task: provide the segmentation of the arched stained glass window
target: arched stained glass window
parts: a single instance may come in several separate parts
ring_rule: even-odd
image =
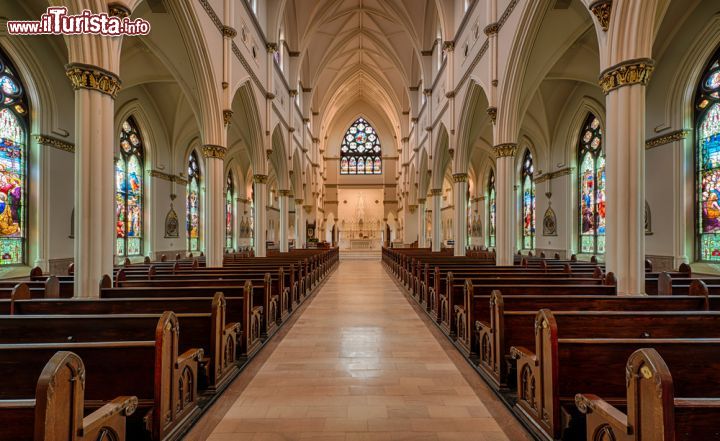
[[[254,220],[255,210],[255,197],[254,188],[251,188],[250,207],[249,227],[250,243],[250,248],[254,248],[254,224],[255,218]]]
[[[26,183],[26,149],[28,140],[29,118],[29,109],[25,92],[16,71],[6,56],[0,50],[0,265],[21,264],[25,262],[26,239],[26,218],[25,205]]]
[[[359,118],[350,126],[343,139],[340,150],[340,173],[344,175],[370,175],[382,173],[382,150],[379,138],[373,127],[364,118]]]
[[[535,241],[536,222],[535,207],[536,203],[535,192],[535,186],[533,177],[534,171],[533,159],[530,151],[526,150],[523,160],[521,176],[522,194],[522,206],[523,222],[522,226],[523,248],[529,250],[534,249]]]
[[[225,246],[227,250],[233,250],[234,228],[234,202],[235,196],[232,172],[229,172],[227,178],[226,186],[225,203],[226,230],[225,233]]]
[[[488,205],[489,219],[488,226],[489,224],[488,245],[490,247],[496,247],[496,186],[494,173],[491,169],[490,175],[488,181]]]
[[[201,176],[197,154],[194,150],[190,155],[188,163],[188,175],[187,196],[186,209],[187,217],[186,221],[187,225],[188,245],[188,251],[200,251],[199,241],[200,237],[200,184]]]
[[[579,190],[579,252],[587,254],[603,254],[605,250],[606,200],[605,193],[605,158],[602,149],[603,136],[599,119],[590,113],[580,134],[578,153],[579,172],[578,176]]]
[[[696,149],[698,220],[698,237],[699,259],[707,261],[720,261],[720,49],[709,62],[698,87],[695,112],[696,118]]]
[[[115,191],[116,251],[116,256],[136,256],[142,254],[143,246],[143,229],[144,151],[142,139],[134,119],[130,117],[122,123],[120,134],[120,156],[115,162]]]

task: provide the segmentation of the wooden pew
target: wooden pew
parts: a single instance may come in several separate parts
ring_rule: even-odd
[[[464,284],[462,292],[454,288],[451,296],[439,299],[440,327],[451,337],[464,336],[459,342],[461,347],[468,352],[470,348],[470,332],[473,327],[478,313],[487,308],[488,301],[493,291],[500,288],[505,295],[588,295],[611,296],[616,295],[616,286],[597,283],[580,285],[572,282],[573,278],[561,284],[552,279],[545,285],[541,279],[532,280],[532,283],[499,286],[489,281],[482,281],[483,285],[476,284],[477,280],[467,279]]]
[[[57,351],[70,351],[78,355],[84,362],[88,375],[85,387],[85,411],[92,411],[110,403],[119,396],[137,395],[139,410],[128,419],[128,440],[145,439],[149,433],[152,440],[168,440],[177,439],[186,426],[198,413],[197,377],[199,360],[203,355],[202,350],[191,350],[179,355],[178,350],[180,332],[177,318],[171,311],[163,314],[155,328],[155,339],[143,341],[120,341],[77,343],[70,342],[19,344],[0,344],[0,360],[3,370],[14,373],[12,383],[28,383],[36,380],[38,371]]]
[[[704,364],[696,372],[685,370],[685,364],[669,366],[657,350],[650,348],[639,349],[630,356],[625,369],[626,383],[626,413],[594,394],[579,394],[575,396],[576,406],[586,416],[587,440],[644,441],[705,441],[720,440],[720,395],[718,370],[720,366],[720,355],[712,345],[693,344],[688,355],[703,360]]]
[[[683,367],[685,374],[694,375],[706,368],[703,358],[695,358],[695,345],[707,345],[714,351],[720,351],[720,313],[716,312],[561,312],[556,314],[544,308],[538,312],[532,325],[535,331],[535,345],[530,348],[516,346],[511,348],[512,357],[516,360],[517,382],[517,412],[531,427],[535,427],[540,437],[548,440],[561,439],[577,439],[585,434],[584,419],[577,413],[574,401],[575,394],[587,391],[603,396],[613,404],[623,405],[626,390],[623,369],[628,358],[635,350],[646,347],[655,347],[670,365]],[[703,377],[697,380],[705,383]]]
[[[492,387],[498,389],[515,387],[513,363],[510,362],[510,347],[515,346],[531,347],[535,340],[533,324],[538,311],[543,308],[551,310],[556,314],[561,311],[707,311],[709,307],[708,298],[701,296],[590,296],[586,295],[504,296],[500,290],[494,290],[490,296],[485,309],[476,310],[474,316],[474,326],[468,330],[469,336],[458,336],[458,342],[464,346],[463,351],[470,358],[476,360]]]
[[[60,351],[54,354],[44,366],[26,366],[22,368],[30,371],[25,375],[21,375],[13,369],[7,369],[15,366],[0,360],[0,375],[4,378],[13,380],[5,382],[0,392],[0,441],[86,441],[109,440],[125,441],[126,437],[126,417],[133,414],[138,404],[137,396],[118,396],[88,415],[84,416],[85,398],[85,367],[80,357],[71,352]],[[94,373],[90,371],[89,376],[91,382]]]

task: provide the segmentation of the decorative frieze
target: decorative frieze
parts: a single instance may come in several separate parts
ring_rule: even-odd
[[[612,9],[612,0],[598,0],[589,5],[589,8],[595,16],[602,27],[603,31],[608,31],[609,25]]]
[[[253,182],[259,184],[266,184],[268,179],[268,175],[258,174],[254,174],[253,177]]]
[[[227,152],[227,147],[222,146],[218,145],[208,144],[207,145],[203,145],[201,149],[202,153],[205,158],[211,158],[224,159]]]
[[[78,63],[66,64],[66,75],[70,80],[75,90],[82,88],[91,90],[95,90],[115,98],[121,87],[121,82],[118,76],[113,73],[98,67]]]
[[[650,149],[674,142],[679,141],[686,139],[690,132],[689,130],[681,129],[683,130],[678,130],[665,135],[663,135],[646,140],[645,147],[646,149]]]
[[[37,134],[39,135],[33,135],[38,144],[54,148],[71,153],[75,153],[75,146],[74,144],[49,135]]]
[[[606,69],[600,76],[599,83],[606,95],[611,91],[620,87],[637,84],[647,85],[654,69],[654,60],[645,58],[643,59],[629,60]]]
[[[516,155],[517,149],[517,143],[504,143],[494,146],[496,158],[508,157],[512,157]]]

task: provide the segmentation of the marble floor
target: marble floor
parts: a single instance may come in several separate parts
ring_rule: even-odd
[[[242,374],[228,392],[238,398],[210,410],[215,414],[214,429],[205,424],[207,436],[192,432],[186,439],[207,439],[213,441],[256,441],[313,440],[321,441],[402,440],[522,441],[531,439],[506,409],[434,326],[419,315],[378,261],[342,261],[307,307],[273,347],[265,348],[256,366]]]

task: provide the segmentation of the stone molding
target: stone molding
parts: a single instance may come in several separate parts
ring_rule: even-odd
[[[674,142],[684,140],[691,133],[690,130],[682,129],[663,135],[659,136],[646,140],[645,147],[646,149],[650,149]]]
[[[571,167],[566,167],[568,168],[561,169],[554,172],[544,174],[534,179],[535,184],[540,183],[559,177],[571,174],[575,170]]]
[[[50,147],[54,148],[71,153],[75,153],[75,146],[74,144],[60,139],[52,136],[41,134],[37,134],[39,135],[34,135],[36,142],[41,145]]]
[[[168,174],[157,170],[150,170],[148,174],[152,177],[184,185],[188,183],[187,179],[177,175]]]

